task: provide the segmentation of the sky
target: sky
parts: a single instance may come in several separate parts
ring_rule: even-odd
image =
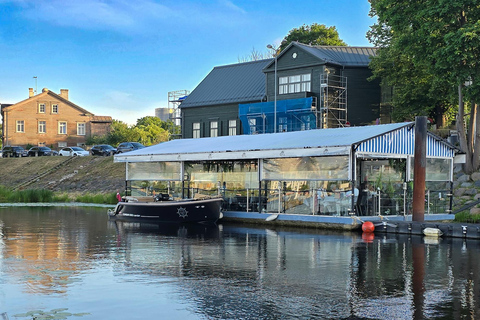
[[[291,29],[315,23],[336,27],[341,39],[351,46],[372,46],[364,36],[374,22],[368,15],[370,6],[367,0],[201,0],[34,0],[0,0],[0,103],[16,103],[28,98],[28,88],[35,88],[39,94],[44,87],[58,94],[61,89],[69,89],[69,100],[96,115],[104,115],[134,125],[139,118],[155,115],[155,108],[168,107],[168,92],[180,90],[193,90],[215,66],[237,63],[254,50],[267,54],[267,44],[278,46]]]

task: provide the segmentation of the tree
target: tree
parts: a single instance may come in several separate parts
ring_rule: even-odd
[[[347,44],[342,40],[340,38],[335,26],[328,27],[323,24],[314,23],[311,25],[302,25],[301,27],[290,30],[288,34],[282,41],[280,47],[280,51],[284,50],[291,42],[296,41],[306,44],[314,45],[337,46],[346,46]]]
[[[411,75],[419,72],[426,81],[425,88],[431,90],[430,98],[441,92],[445,101],[449,101],[455,95],[458,99],[458,111],[456,117],[456,123],[461,149],[466,153],[467,161],[464,168],[467,173],[478,169],[480,164],[480,112],[477,104],[480,100],[480,5],[477,0],[369,0],[371,4],[371,16],[375,16],[379,19],[369,32],[369,37],[374,44],[380,47],[378,51],[380,59],[390,55],[391,64],[395,63],[393,58],[396,54],[401,53],[402,60],[408,60]],[[391,68],[392,72],[403,72],[408,67],[404,65],[397,68]],[[468,114],[468,105],[471,110]]]
[[[238,60],[239,63],[252,61],[256,61],[265,59],[272,58],[274,57],[272,53],[267,51],[266,52],[262,52],[257,50],[253,47],[252,50],[249,55],[241,57],[239,55]]]

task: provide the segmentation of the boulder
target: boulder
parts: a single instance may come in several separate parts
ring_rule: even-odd
[[[477,194],[477,190],[475,188],[471,188],[466,190],[465,189],[464,195],[475,195]]]
[[[457,197],[463,196],[464,192],[465,194],[466,189],[464,188],[457,188],[459,189],[455,189],[454,192],[454,196]]]
[[[480,208],[476,207],[474,207],[470,209],[470,214],[475,215],[476,215],[480,214]]]
[[[464,174],[460,176],[456,179],[456,181],[461,182],[466,182],[470,180],[470,175]]]
[[[476,181],[480,181],[480,172],[475,172],[473,173],[472,173],[470,177],[471,179],[472,180],[476,182]]]
[[[465,188],[471,188],[475,185],[471,182],[464,182],[460,184],[460,187]]]

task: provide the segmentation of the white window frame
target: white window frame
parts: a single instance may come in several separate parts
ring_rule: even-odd
[[[67,133],[67,122],[65,121],[59,121],[58,124],[58,134],[66,135]]]
[[[77,123],[77,135],[81,136],[85,136],[86,134],[86,123],[82,122],[83,123]]]
[[[52,104],[52,114],[58,114],[58,104]]]
[[[44,103],[40,103],[38,106],[38,112],[41,113],[45,113],[46,109],[46,107]]]
[[[192,124],[192,138],[200,138],[201,136],[200,127],[201,129],[200,122],[195,122],[193,123]]]
[[[42,120],[38,121],[38,133],[44,134],[45,132],[46,134],[46,122],[47,121]]]
[[[217,121],[211,121],[210,124],[210,137],[218,137],[218,126],[219,122]]]
[[[25,132],[25,121],[23,120],[17,120],[16,123],[16,132],[23,133]]]
[[[229,120],[229,136],[232,136],[237,135],[237,120]]]
[[[310,72],[305,74],[302,74],[289,76],[279,77],[279,86],[278,90],[279,94],[287,94],[303,92],[309,92],[311,89],[311,76]]]

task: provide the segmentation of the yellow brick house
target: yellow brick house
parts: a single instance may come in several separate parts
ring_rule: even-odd
[[[16,145],[24,147],[28,145],[41,146],[46,146],[56,148],[61,148],[67,146],[78,146],[83,145],[88,137],[94,135],[103,135],[109,132],[112,121],[111,116],[96,116],[92,113],[69,101],[68,93],[68,89],[61,89],[59,95],[45,88],[40,93],[35,95],[33,89],[29,87],[29,98],[14,104],[8,105],[2,105],[1,111],[2,119],[2,138],[3,146]]]

